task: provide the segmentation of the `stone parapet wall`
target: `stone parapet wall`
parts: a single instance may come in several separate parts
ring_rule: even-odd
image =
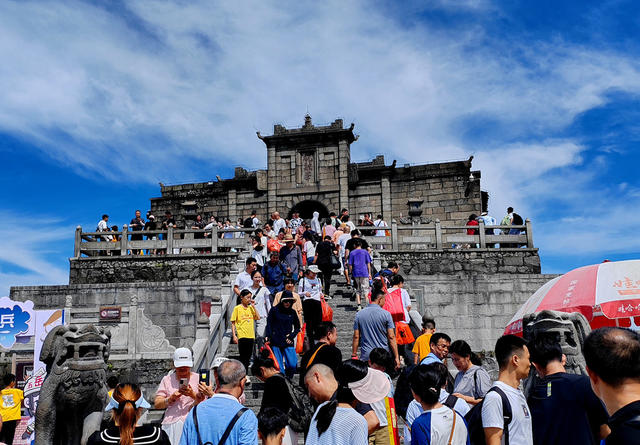
[[[412,299],[416,301],[416,309],[423,315],[429,313],[437,323],[437,331],[447,333],[453,340],[462,339],[468,342],[474,351],[493,351],[496,341],[502,334],[506,326],[515,313],[534,292],[557,275],[496,273],[485,275],[463,272],[455,274],[441,274],[423,275],[407,274],[406,284]]]
[[[146,256],[103,257],[98,259],[94,258],[70,258],[70,284],[111,283],[151,283],[185,281],[209,281],[227,284],[231,270],[237,258],[237,254],[233,253],[210,254]]]
[[[449,274],[461,272],[471,275],[513,274],[541,274],[540,258],[536,249],[455,249],[442,251],[404,251],[380,250],[379,253],[382,264],[386,265],[389,261],[396,261],[400,266],[400,273],[405,277],[441,274]]]
[[[229,288],[220,282],[182,281],[181,282],[147,283],[78,284],[59,286],[39,286],[11,287],[10,298],[19,301],[32,300],[36,309],[55,309],[65,307],[66,297],[71,296],[73,308],[95,309],[101,306],[130,306],[133,297],[137,297],[137,306],[144,309],[144,313],[153,323],[164,330],[166,338],[173,347],[191,346],[195,340],[196,330],[196,319],[199,314],[199,305],[201,301],[219,301],[223,291],[229,293]],[[109,322],[99,324],[108,326]]]

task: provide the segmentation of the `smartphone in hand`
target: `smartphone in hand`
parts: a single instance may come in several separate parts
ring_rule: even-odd
[[[185,388],[187,387],[189,383],[189,379],[187,378],[181,378],[179,381],[180,388]]]
[[[210,370],[206,369],[200,369],[199,372],[199,382],[209,386],[210,378]]]

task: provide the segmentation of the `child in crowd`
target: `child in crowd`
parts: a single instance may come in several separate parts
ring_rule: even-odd
[[[427,315],[422,316],[422,333],[416,340],[413,347],[412,351],[414,354],[414,364],[420,363],[430,352],[430,347],[429,345],[431,336],[436,330],[436,324],[434,320]]]
[[[282,444],[285,432],[285,428],[288,423],[288,418],[283,412],[276,408],[265,408],[258,416],[258,434],[264,445],[278,445]]]
[[[233,342],[238,344],[240,360],[245,367],[245,369],[249,369],[249,364],[253,350],[255,338],[255,320],[259,320],[260,316],[256,309],[252,298],[252,294],[247,288],[240,292],[241,303],[234,308],[231,318],[232,328],[232,338]],[[247,377],[247,383],[250,383],[248,375]]]

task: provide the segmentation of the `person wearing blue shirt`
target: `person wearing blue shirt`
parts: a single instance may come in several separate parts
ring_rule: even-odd
[[[447,334],[441,333],[434,333],[431,337],[429,342],[431,351],[422,361],[420,364],[423,365],[427,365],[433,363],[443,363],[442,360],[447,357],[449,351],[449,347],[451,343],[451,339]]]
[[[199,404],[191,410],[186,419],[181,439],[179,445],[196,445],[209,442],[216,444],[220,441],[225,431],[240,410],[244,408],[237,399],[243,394],[246,381],[246,371],[242,363],[236,360],[226,360],[218,367],[218,375],[219,389],[211,398]],[[258,419],[250,409],[242,413],[235,423],[225,443],[227,445],[258,445]],[[194,415],[197,415],[198,427],[201,440],[199,440],[194,421]]]

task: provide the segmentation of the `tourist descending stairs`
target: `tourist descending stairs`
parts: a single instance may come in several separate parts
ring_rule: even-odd
[[[351,289],[347,288],[345,279],[343,275],[338,276],[334,274],[332,285],[332,299],[327,301],[333,310],[333,323],[337,326],[338,337],[336,345],[342,352],[343,359],[351,358],[353,331],[353,323],[357,310],[357,306],[355,300],[355,295]],[[250,376],[251,384],[245,388],[246,402],[246,406],[250,408],[257,414],[260,408],[263,389],[263,383],[255,377]],[[239,356],[237,344],[230,344],[225,354],[226,357],[238,359]],[[297,372],[294,377],[293,381],[297,383],[299,378]],[[300,356],[298,356],[298,363],[300,360]]]

